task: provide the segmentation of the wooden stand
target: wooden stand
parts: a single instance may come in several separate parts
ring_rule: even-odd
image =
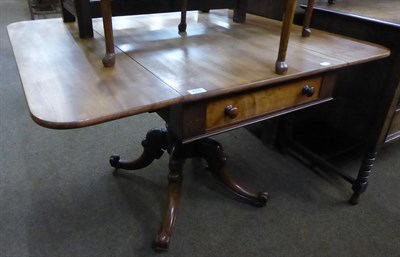
[[[168,179],[169,183],[168,190],[168,203],[163,223],[160,231],[154,241],[154,248],[159,251],[163,251],[168,250],[173,227],[176,217],[181,195],[181,185],[183,177],[183,166],[186,159],[196,157],[205,159],[207,163],[209,171],[229,190],[243,200],[258,207],[265,206],[268,199],[268,193],[264,192],[256,193],[244,188],[235,181],[224,168],[227,159],[223,151],[222,145],[216,141],[207,138],[184,144],[166,129],[152,129],[147,133],[146,137],[142,142],[144,150],[141,156],[132,162],[120,160],[120,156],[114,155],[110,157],[110,162],[111,166],[116,168],[114,174],[117,175],[117,169],[135,170],[143,168],[151,164],[155,159],[159,159],[163,154],[165,150],[170,154]]]
[[[148,112],[157,113],[168,125],[168,129],[152,129],[142,143],[144,149],[143,154],[133,162],[122,161],[119,156],[111,156],[110,163],[114,168],[136,170],[149,165],[166,151],[169,155],[169,176],[168,205],[162,228],[155,241],[155,249],[164,250],[168,248],[180,198],[184,161],[189,158],[198,157],[205,159],[210,170],[226,187],[241,199],[256,206],[264,206],[268,198],[266,193],[255,193],[239,185],[225,170],[226,157],[220,144],[208,137],[332,100],[336,72],[354,65],[388,57],[390,53],[386,48],[315,30],[312,38],[305,40],[299,36],[292,38],[293,50],[288,53],[292,68],[284,75],[277,75],[273,68],[276,59],[273,51],[280,40],[281,22],[247,14],[248,25],[236,26],[225,17],[230,11],[223,10],[208,14],[199,14],[200,18],[196,28],[203,29],[196,37],[186,37],[184,44],[171,25],[179,23],[181,18],[176,14],[169,14],[120,17],[119,25],[136,23],[141,25],[126,30],[127,42],[134,41],[132,34],[137,33],[152,39],[134,42],[125,49],[118,49],[118,67],[111,69],[104,68],[99,59],[104,49],[104,39],[96,32],[92,40],[79,39],[77,26],[67,26],[59,19],[15,23],[7,27],[24,91],[32,118],[42,126],[54,129],[67,129],[80,128]],[[365,162],[356,186],[364,189],[371,162]],[[149,31],[148,26],[152,25],[155,18],[163,21],[158,31]],[[229,25],[225,33],[221,33],[218,27],[220,23]],[[226,42],[235,38],[247,40],[236,40],[226,48]],[[300,35],[302,29],[294,25],[293,30]],[[41,40],[49,34],[55,35],[51,40]],[[101,20],[95,20],[95,27],[102,27]],[[129,49],[145,49],[145,51],[130,51]],[[168,37],[168,45],[161,42]],[[330,66],[320,65],[328,61]],[[110,13],[105,12],[107,17],[111,18]],[[25,42],[30,42],[28,50]],[[209,54],[217,50],[219,54]]]

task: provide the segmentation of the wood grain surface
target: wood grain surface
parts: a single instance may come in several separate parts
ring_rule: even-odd
[[[314,30],[312,36],[306,39],[301,37],[301,27],[293,26],[288,50],[287,61],[289,68],[287,75],[278,75],[273,71],[277,54],[281,23],[249,14],[245,24],[232,23],[232,11],[222,10],[208,13],[188,12],[188,27],[186,33],[179,34],[177,27],[180,17],[179,13],[173,13],[117,17],[113,17],[117,64],[114,68],[104,68],[101,61],[104,50],[101,19],[95,19],[93,24],[96,32],[93,39],[80,39],[75,24],[64,24],[61,19],[40,20],[21,22],[9,25],[8,30],[31,115],[36,122],[43,126],[57,129],[83,127],[145,112],[156,111],[163,108],[196,100],[204,100],[214,97],[261,87],[274,83],[287,81],[389,56],[389,51],[383,47]]]
[[[322,81],[322,77],[314,77],[306,80],[303,80],[281,85],[275,87],[256,90],[251,93],[220,98],[209,102],[207,106],[206,123],[206,129],[210,130],[230,124],[272,112],[278,111],[289,107],[293,107],[319,98],[319,93]],[[230,105],[237,108],[237,115],[234,117],[230,117],[224,113],[225,108]],[[312,87],[314,90],[314,95],[308,96],[301,92],[306,85]]]
[[[275,63],[278,52],[281,29],[281,22],[252,15],[248,15],[245,24],[239,24],[232,22],[230,11],[213,11],[208,14],[189,12],[187,19],[187,32],[182,34],[178,33],[179,16],[175,13],[161,15],[148,15],[140,16],[127,22],[125,17],[113,17],[115,45],[142,65],[159,78],[183,95],[186,101],[200,99],[207,97],[240,91],[254,87],[264,86],[266,84],[288,80],[360,63],[387,56],[387,50],[378,46],[315,30],[310,38],[301,37],[301,26],[293,26],[286,59],[289,69],[286,75],[279,75],[275,73]],[[103,34],[103,27],[100,19],[93,22],[94,29],[99,33]],[[197,89],[204,89],[201,94],[191,94],[190,92]]]
[[[103,53],[104,41],[96,32],[93,39],[80,39],[75,26],[67,26],[59,19],[53,20],[38,20],[34,22],[22,22],[10,25],[8,29],[28,105],[33,119],[42,126],[60,129],[87,126],[147,111],[178,102],[181,97],[176,91],[155,77],[144,68],[122,53],[118,55],[119,64],[113,69],[104,68],[99,58]]]
[[[315,2],[315,8],[322,8],[326,10],[331,10],[333,11],[365,18],[377,20],[379,22],[385,21],[392,24],[396,26],[400,26],[400,1],[398,0],[358,0],[336,0],[335,4],[331,5],[327,5],[327,1],[323,0],[320,0]]]

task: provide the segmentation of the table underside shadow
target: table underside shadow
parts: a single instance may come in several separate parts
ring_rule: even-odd
[[[170,155],[168,181],[169,181],[168,192],[168,203],[163,223],[160,231],[154,241],[154,249],[162,251],[168,250],[173,226],[176,218],[177,210],[180,201],[182,180],[183,176],[183,166],[186,159],[195,157],[202,158],[206,161],[209,170],[215,178],[221,182],[227,189],[235,194],[240,199],[255,206],[260,207],[265,206],[268,199],[268,193],[264,192],[256,193],[243,187],[229,175],[225,168],[227,158],[224,154],[223,149],[221,144],[214,140],[207,138],[184,144],[183,144],[165,129],[150,129],[142,143],[144,149],[142,155],[134,161],[125,161],[120,159],[120,156],[114,155],[110,156],[110,165],[115,168],[114,175],[118,175],[118,169],[135,170],[143,168],[151,164],[155,159],[159,159],[165,151]]]

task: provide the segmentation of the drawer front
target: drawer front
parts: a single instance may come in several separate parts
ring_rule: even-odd
[[[206,108],[206,130],[212,130],[257,117],[296,106],[302,104],[318,99],[320,94],[322,82],[322,77],[314,77],[305,80],[284,84],[273,87],[253,91],[237,95],[221,98],[208,103]]]

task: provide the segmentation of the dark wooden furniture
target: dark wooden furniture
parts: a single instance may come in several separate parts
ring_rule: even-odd
[[[21,22],[9,25],[8,31],[31,116],[41,126],[56,129],[68,129],[89,126],[145,112],[156,112],[167,122],[167,128],[151,129],[142,143],[144,149],[142,155],[136,160],[131,162],[122,160],[119,156],[111,156],[110,163],[114,168],[139,169],[146,166],[166,152],[170,155],[169,164],[169,200],[162,228],[155,241],[155,249],[164,250],[168,248],[181,192],[183,164],[187,158],[196,157],[204,158],[213,174],[231,191],[240,198],[256,206],[264,206],[269,197],[265,192],[256,193],[246,189],[231,177],[224,167],[226,159],[221,145],[208,137],[250,124],[330,101],[332,97],[337,72],[353,65],[374,61],[389,56],[387,48],[318,31],[308,38],[301,37],[301,27],[293,26],[291,42],[286,58],[292,63],[285,75],[278,75],[274,70],[282,23],[248,14],[246,24],[233,23],[231,10],[208,13],[189,12],[187,19],[191,24],[184,35],[176,33],[176,25],[180,19],[179,13],[122,17],[114,17],[114,26],[117,62],[114,68],[104,68],[99,60],[104,48],[104,39],[101,35],[103,27],[100,19],[93,22],[95,32],[92,40],[79,39],[76,24],[65,24],[59,19]],[[41,40],[41,35],[47,39]]]
[[[77,22],[79,29],[79,34],[81,38],[89,38],[93,37],[93,31],[92,18],[97,18],[101,16],[100,0],[61,0],[61,7],[64,22]],[[181,0],[113,0],[111,3],[112,15],[115,16],[138,15],[143,14],[158,13],[175,12],[181,10]],[[187,10],[194,10],[207,11],[213,9],[236,9],[238,12],[237,18],[240,20],[245,18],[247,0],[242,0],[238,1],[232,0],[193,0],[188,2]]]
[[[92,18],[96,16],[95,8],[96,1],[84,0],[61,0],[61,11],[63,18],[63,22],[73,22],[77,21],[79,29],[79,36],[82,38],[92,38],[93,36]]]
[[[391,56],[384,60],[370,64],[362,69],[355,67],[339,73],[338,78],[338,85],[335,92],[335,101],[317,110],[309,111],[291,118],[292,125],[296,124],[293,130],[287,134],[292,134],[291,139],[286,139],[290,149],[295,156],[305,161],[308,166],[310,162],[316,167],[337,173],[352,184],[353,188],[360,192],[364,192],[368,185],[368,179],[378,151],[385,144],[392,143],[400,139],[400,24],[400,2],[395,0],[385,0],[381,1],[367,0],[362,1],[350,0],[339,0],[333,5],[328,5],[322,0],[315,3],[312,23],[313,27],[334,33],[352,37],[386,46],[391,50]],[[349,153],[362,155],[362,163],[356,176],[339,168],[332,157]],[[325,129],[318,135],[305,132],[318,124],[323,124]],[[321,138],[332,138],[330,145],[323,147],[317,143],[312,143],[313,140],[321,142]],[[351,199],[352,203],[357,203],[359,197],[355,196]],[[335,139],[330,135],[335,134]]]
[[[34,20],[36,15],[44,15],[59,14],[60,12],[59,1],[57,0],[27,0],[28,5],[30,13],[31,19]]]
[[[383,45],[391,49],[392,54],[390,58],[379,64],[375,64],[381,72],[376,72],[375,80],[371,83],[366,80],[362,81],[365,85],[369,85],[375,91],[368,95],[369,103],[377,106],[381,101],[384,106],[381,114],[384,120],[377,123],[384,122],[382,136],[377,144],[390,143],[400,139],[400,92],[399,92],[400,74],[400,2],[395,0],[383,0],[378,2],[371,0],[362,1],[348,0],[341,0],[330,6],[324,5],[322,1],[318,1],[316,9],[317,15],[314,19],[314,26],[328,31],[353,37]],[[383,92],[382,87],[389,87],[390,94],[386,96],[382,95],[380,100],[376,92]],[[332,21],[331,25],[328,21]]]

